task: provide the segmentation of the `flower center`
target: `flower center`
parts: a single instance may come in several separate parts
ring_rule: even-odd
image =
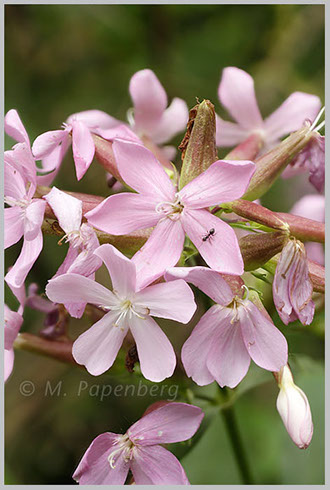
[[[115,291],[112,291],[118,299],[118,304],[114,306],[110,306],[108,310],[114,311],[118,311],[119,313],[118,317],[113,325],[115,327],[119,327],[123,330],[122,324],[126,318],[129,320],[134,316],[144,320],[148,316],[150,312],[149,308],[141,305],[135,304],[130,299],[126,298],[125,299],[119,298]]]
[[[184,208],[184,206],[178,193],[176,193],[175,196],[175,201],[172,202],[166,201],[161,202],[157,205],[155,209],[157,213],[165,215],[164,216],[164,218],[168,218],[174,220],[174,221],[180,218],[180,216]]]
[[[80,247],[85,244],[84,243],[84,239],[82,236],[80,228],[79,230],[73,230],[64,235],[58,242],[58,245],[62,245],[63,241],[65,241],[65,243],[70,242],[74,248]]]
[[[25,198],[21,199],[16,199],[9,197],[4,196],[4,203],[12,207],[17,206],[23,208],[21,209],[25,209],[30,203],[30,200]]]
[[[126,433],[125,435],[121,435],[117,438],[114,446],[114,450],[109,454],[108,459],[111,468],[115,470],[116,464],[116,459],[121,455],[126,463],[133,459],[135,446],[129,438],[129,437]]]

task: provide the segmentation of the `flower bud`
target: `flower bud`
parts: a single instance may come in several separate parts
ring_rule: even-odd
[[[288,433],[295,444],[301,449],[306,449],[309,445],[311,441],[313,433],[313,425],[311,412],[308,400],[304,392],[299,387],[294,384],[292,374],[288,365],[286,365],[278,373],[274,373],[277,380],[280,391],[277,399],[276,406]]]
[[[186,133],[179,147],[182,152],[182,166],[179,187],[180,189],[207,169],[213,163],[218,160],[215,137],[216,130],[215,113],[213,104],[208,100],[204,100],[190,110]]]
[[[260,157],[255,161],[256,165],[256,171],[252,177],[246,193],[242,198],[248,200],[253,201],[265,194],[279,176],[289,164],[292,160],[308,143],[311,136],[310,125],[306,124],[299,130],[293,133],[278,145],[265,154]]]
[[[275,255],[281,251],[288,238],[286,233],[279,232],[270,233],[250,234],[243,237],[239,240],[239,244],[243,258],[245,271],[255,270],[267,262]]]

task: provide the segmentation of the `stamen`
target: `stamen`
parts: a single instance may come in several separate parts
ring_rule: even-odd
[[[325,106],[323,106],[317,115],[312,124],[310,128],[310,131],[313,131],[315,128],[321,117],[325,110]]]
[[[134,116],[134,110],[133,108],[129,108],[127,111],[126,115],[130,126],[133,127],[134,127],[135,123]]]
[[[242,289],[244,288],[246,292],[246,296],[245,298],[243,294],[243,299],[246,300],[248,300],[249,296],[249,291],[248,287],[244,284],[243,286],[242,284]]]
[[[325,120],[321,122],[314,130],[315,132],[319,132],[325,125]]]

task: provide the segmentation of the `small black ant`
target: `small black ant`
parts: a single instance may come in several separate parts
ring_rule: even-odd
[[[215,229],[213,228],[211,228],[206,235],[204,235],[202,239],[204,242],[211,238],[211,237],[215,235]]]

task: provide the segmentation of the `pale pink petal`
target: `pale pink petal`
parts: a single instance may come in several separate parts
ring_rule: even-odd
[[[59,171],[64,157],[69,147],[71,142],[70,137],[69,139],[64,140],[61,145],[55,148],[50,154],[43,158],[42,163],[42,169],[39,169],[39,173],[42,172],[50,172],[46,175],[38,175],[37,180],[38,185],[49,186],[53,181],[57,175]]]
[[[82,217],[82,201],[60,190],[53,186],[52,189],[44,198],[48,203],[50,205],[56,216],[62,229],[67,233],[74,231],[78,231],[80,228]]]
[[[113,289],[118,293],[120,297],[126,297],[134,292],[135,292],[136,282],[136,267],[132,260],[131,260],[126,257],[112,245],[108,244],[103,244],[95,250],[94,254],[102,260],[108,269],[112,282]]]
[[[142,144],[140,139],[126,124],[121,124],[113,128],[107,129],[102,129],[98,128],[95,132],[96,134],[109,141],[112,141],[119,138],[120,139],[132,141],[137,143]]]
[[[316,262],[322,265],[324,265],[325,261],[324,248],[322,244],[321,243],[313,242],[307,242],[303,245],[305,245],[305,249],[308,259]]]
[[[63,262],[58,269],[54,277],[56,277],[67,272],[78,256],[79,254],[79,249],[71,244],[69,244],[69,246],[67,254]]]
[[[112,128],[120,124],[122,124],[120,120],[118,120],[104,112],[100,110],[89,110],[75,113],[68,117],[67,122],[68,124],[72,124],[76,120],[80,121],[90,128],[102,128],[106,129],[108,128]]]
[[[303,325],[309,325],[313,320],[315,309],[315,305],[311,298],[313,293],[313,285],[309,275],[309,269],[307,260],[306,251],[301,252],[302,258],[299,254],[295,263],[295,268],[294,272],[288,275],[288,288],[292,306],[298,318]]]
[[[65,303],[64,305],[69,314],[74,318],[80,319],[84,313],[84,311],[86,307],[86,303]]]
[[[141,371],[144,377],[150,381],[159,382],[169,377],[173,374],[176,364],[176,357],[172,346],[165,334],[155,321],[149,316],[144,317],[143,319],[133,315],[129,322],[130,329],[136,343]]]
[[[202,291],[215,302],[223,306],[227,305],[233,300],[233,294],[230,287],[221,275],[221,274],[211,269],[200,266],[195,267],[179,267],[171,268],[166,271],[165,277],[166,281],[172,281],[176,279],[183,279],[187,282],[191,283]]]
[[[26,196],[26,186],[23,177],[18,169],[13,166],[7,162],[5,158],[4,173],[4,196],[12,198],[16,200],[20,200]],[[5,151],[5,156],[6,158],[6,153],[9,153]]]
[[[222,310],[218,305],[214,305],[205,313],[197,324],[192,333],[183,346],[181,355],[183,364],[187,375],[193,379],[198,385],[203,386],[209,384],[214,381],[214,377],[210,372],[207,366],[207,361],[211,347],[212,347],[219,321],[219,315]]]
[[[236,67],[228,67],[223,70],[220,84],[218,90],[218,95],[221,103],[228,111],[235,120],[245,129],[256,129],[263,126],[263,121],[258,106],[255,94],[253,78],[246,72]]]
[[[270,142],[275,141],[285,135],[297,130],[302,127],[305,120],[307,119],[311,121],[315,118],[321,106],[321,101],[317,96],[301,92],[294,92],[284,101],[278,109],[273,112],[270,116],[265,119],[265,129],[267,132],[267,141]]]
[[[201,210],[191,210],[183,212],[181,220],[185,231],[194,244],[209,267],[219,272],[236,275],[242,275],[244,270],[244,266],[236,235],[233,229],[228,225],[208,211],[200,209]],[[206,240],[202,239],[214,228],[214,234]]]
[[[22,315],[17,312],[11,310],[4,304],[4,319],[5,323],[4,334],[4,349],[8,350],[12,349],[14,342],[23,323],[23,319]]]
[[[189,485],[189,482],[183,468],[178,460],[171,452],[160,446],[156,445],[157,446],[139,447],[131,464],[132,473],[136,484],[139,485]]]
[[[40,229],[37,235],[33,240],[24,239],[23,246],[20,254],[17,260],[14,265],[10,270],[5,277],[6,282],[10,285],[14,287],[20,287],[24,282],[27,276],[38,257],[42,249],[43,243],[43,235]]]
[[[204,208],[225,202],[229,202],[240,198],[245,192],[256,167],[254,163],[250,161],[216,161],[209,168],[182,188],[179,194],[183,202],[188,205],[190,209],[197,209]]]
[[[129,428],[127,432],[131,440],[142,446],[148,446],[158,444],[164,444],[184,441],[191,438],[195,434],[199,427],[204,415],[201,409],[195,406],[184,403],[171,402],[145,415]]]
[[[207,367],[221,387],[227,386],[233,388],[237,386],[247,373],[250,363],[250,357],[244,343],[239,322],[233,321],[234,315],[233,309],[224,307],[218,312],[217,325],[207,360]]]
[[[85,332],[79,336],[73,345],[72,352],[74,358],[77,363],[85,366],[89,373],[95,376],[102,374],[110,368],[116,359],[118,352],[127,333],[128,329],[128,325],[119,326],[115,324],[118,317],[118,312],[111,311],[107,313],[96,323]]]
[[[247,138],[251,132],[251,131],[243,128],[238,124],[229,121],[225,121],[216,114],[216,145],[221,147],[225,147],[236,146]]]
[[[91,444],[83,456],[73,475],[73,479],[77,481],[81,485],[124,485],[129,469],[129,465],[120,454],[115,463],[115,468],[111,468],[108,459],[111,452],[115,450],[117,443],[118,435],[113,433],[108,432],[99,435]]]
[[[4,247],[5,249],[11,246],[16,243],[22,238],[24,231],[24,210],[20,208],[15,206],[16,207],[8,208],[4,209]]]
[[[107,198],[92,210],[85,214],[85,216],[91,225],[108,233],[115,235],[123,235],[141,229],[155,226],[161,217],[155,210],[157,203],[153,197],[131,193],[121,193]]]
[[[171,145],[161,146],[161,151],[165,158],[169,161],[173,161],[176,155],[177,151],[176,147]]]
[[[296,202],[292,208],[291,207],[290,213],[295,215],[300,216],[318,221],[324,223],[325,219],[325,196],[316,194],[309,194],[304,196]]]
[[[192,291],[185,281],[179,279],[168,283],[161,283],[147,287],[135,295],[134,304],[139,304],[146,307],[150,310],[150,315],[162,318],[168,318],[183,323],[188,323],[196,310],[196,305],[194,300],[194,296]]]
[[[147,132],[152,131],[160,119],[167,106],[167,96],[163,87],[153,71],[149,69],[145,69],[137,72],[131,78],[129,85],[129,90],[134,106],[134,114],[135,126],[138,132]]]
[[[112,146],[119,172],[126,184],[138,192],[145,195],[155,197],[159,202],[164,201],[174,201],[175,188],[166,172],[163,167],[158,161],[151,151],[139,144],[119,139],[114,141]]]
[[[173,138],[177,134],[185,129],[188,121],[189,113],[187,105],[185,101],[179,98],[174,98],[170,105],[164,112],[159,122],[151,132],[150,131],[150,136],[153,142],[157,144],[161,144],[166,142]]]
[[[89,130],[85,124],[79,121],[75,121],[72,125],[72,142],[73,156],[75,164],[76,170],[77,179],[80,180],[84,175],[92,162],[94,156],[95,150],[95,146],[91,134]]]
[[[62,142],[67,139],[71,140],[70,139],[67,129],[63,130],[59,130],[49,131],[44,133],[37,137],[33,143],[32,148],[32,152],[34,156],[37,160],[42,159],[48,155]]]
[[[100,284],[86,277],[76,274],[69,273],[71,274],[64,274],[50,280],[46,287],[46,293],[49,299],[54,302],[63,304],[68,302],[77,303],[85,302],[100,306],[109,307],[118,303],[112,292]]]
[[[39,199],[35,199],[27,206],[25,211],[24,230],[24,235],[25,239],[29,240],[33,240],[40,232],[41,226],[43,222],[44,215],[46,204],[45,200]]]
[[[17,143],[10,151],[6,151],[4,155],[4,160],[6,164],[8,163],[14,167],[18,172],[21,176],[24,182],[24,187],[27,182],[30,182],[36,185],[36,173],[37,169],[35,160],[32,155],[30,146],[26,143]]]
[[[78,253],[75,259],[69,265],[67,272],[70,273],[79,274],[88,277],[101,267],[102,261],[91,251],[85,249]]]
[[[14,363],[14,349],[9,349],[11,350],[4,350],[4,381],[6,382],[12,372]]]
[[[287,363],[288,353],[287,341],[281,332],[275,327],[273,323],[268,320],[252,302],[247,300],[244,305],[238,307],[239,321],[245,345],[251,357],[256,364],[264,369],[272,371],[278,371]]]
[[[162,275],[163,275],[166,269],[175,265],[179,260],[184,244],[185,234],[180,220],[174,221],[170,219],[165,219],[158,223],[145,245],[134,255],[132,259],[136,265],[137,273],[137,291],[146,286]]]
[[[4,128],[6,133],[16,141],[20,142],[20,143],[24,142],[30,145],[29,138],[26,131],[24,126],[16,110],[12,109],[6,113],[4,120]]]

